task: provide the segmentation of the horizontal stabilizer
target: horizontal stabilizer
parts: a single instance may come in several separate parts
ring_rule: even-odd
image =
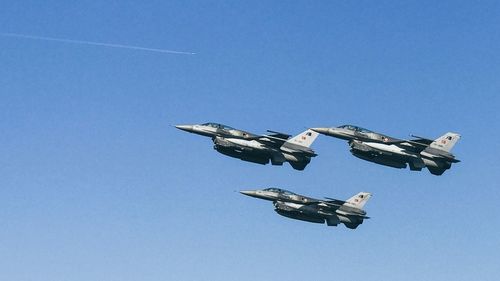
[[[442,157],[436,157],[439,159],[453,163],[458,163],[462,161],[457,159],[456,159],[452,157],[440,156]]]

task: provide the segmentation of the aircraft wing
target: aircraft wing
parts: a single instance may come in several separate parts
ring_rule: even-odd
[[[269,136],[278,138],[288,140],[291,136],[291,135],[275,131],[269,130],[266,131],[272,134],[270,135]]]
[[[282,138],[276,137],[272,135],[261,135],[263,136],[258,136],[254,138],[253,139],[259,142],[263,143],[272,147],[278,148],[282,146],[287,140]]]
[[[413,135],[410,136],[416,139],[407,140],[400,142],[402,143],[406,143],[412,146],[416,151],[416,152],[420,152],[426,149],[426,148],[434,141],[429,139]]]
[[[413,135],[411,136],[417,139],[405,140],[400,140],[398,139],[386,141],[382,142],[385,144],[391,144],[400,145],[400,143],[402,147],[411,148],[409,149],[413,152],[419,153],[426,149],[433,141],[433,140],[426,139],[421,137],[418,137]]]
[[[338,205],[340,206],[346,203],[346,201],[336,199],[327,197],[325,197],[326,201],[322,201],[325,203],[334,205]]]
[[[287,134],[275,131],[268,130],[266,131],[272,134],[266,135],[254,135],[244,139],[249,140],[255,140],[273,147],[280,147],[292,136]]]
[[[314,205],[323,204],[329,207],[333,207],[335,209],[339,208],[341,206],[345,203],[345,201],[329,198],[325,198],[329,200],[317,200],[306,202],[300,202],[300,204],[307,205]]]
[[[326,205],[327,210],[335,210],[335,212],[340,213],[343,215],[348,216],[358,217],[364,219],[369,219],[371,218],[362,213],[351,212],[341,211],[338,209],[347,202],[345,201],[326,197],[324,198],[328,200],[319,200],[307,203],[307,204],[302,203],[300,204],[308,205],[321,204]]]
[[[420,141],[421,140],[406,140],[408,141],[404,141],[408,144],[412,146],[416,153],[417,151],[417,153],[421,152],[426,149],[429,145],[425,143]]]
[[[412,135],[410,136],[416,138],[415,140],[411,140],[412,142],[416,142],[427,145],[430,145],[434,140],[429,139],[422,137],[414,135]]]
[[[309,205],[317,205],[322,204],[323,207],[332,210],[336,210],[342,206],[345,202],[345,201],[334,199],[327,198],[329,199],[327,200],[319,200],[313,201],[306,203],[302,203],[300,204]]]

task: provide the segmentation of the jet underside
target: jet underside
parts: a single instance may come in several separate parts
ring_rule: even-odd
[[[193,125],[177,125],[176,128],[188,132],[212,138],[215,150],[224,155],[250,162],[256,163],[264,165],[270,162],[274,165],[283,165],[284,162],[289,162],[292,167],[297,170],[304,170],[306,166],[310,163],[312,157],[317,156],[310,147],[318,135],[318,133],[311,130],[307,130],[294,137],[290,135],[274,131],[267,131],[271,134],[265,135],[257,135],[241,130],[236,129],[222,124],[210,122],[208,123]]]
[[[377,143],[367,143],[356,141],[350,141],[349,144],[351,148],[351,153],[356,157],[371,162],[395,168],[404,169],[408,166],[414,171],[419,171],[426,167],[428,168],[430,172],[437,175],[441,175],[443,172],[451,167],[451,162],[441,159],[436,159],[431,156],[433,155],[408,150],[402,145],[388,145]]]
[[[310,156],[300,155],[300,152],[296,154],[283,152],[280,148],[275,148],[266,146],[256,141],[243,141],[216,137],[214,140],[214,149],[220,153],[231,157],[241,159],[241,160],[255,163],[265,165],[271,162],[272,165],[277,165],[281,166],[285,162],[289,162],[294,169],[303,170],[311,160]]]
[[[275,207],[275,212],[285,217],[293,219],[315,223],[324,224],[325,222],[329,226],[336,226],[341,223],[345,224],[347,228],[355,229],[359,225],[363,223],[363,219],[357,216],[351,216],[347,213],[343,214],[335,211],[323,209],[320,205],[305,205],[289,203],[277,201],[273,203]]]
[[[353,125],[341,125],[343,126],[328,128],[312,128],[313,131],[326,135],[348,141],[351,153],[356,157],[370,162],[395,168],[403,169],[409,166],[411,170],[419,171],[426,167],[433,175],[442,175],[446,170],[451,168],[451,164],[459,162],[450,151],[461,137],[458,133],[449,132],[434,140],[412,135],[415,139],[406,140],[395,138]]]
[[[229,142],[228,140],[221,138],[214,138],[214,149],[220,153],[230,157],[237,158],[242,160],[265,165],[268,164],[271,158],[271,151],[265,148],[259,148],[247,146],[244,146]],[[280,162],[272,163],[275,165],[282,165],[284,161]]]
[[[276,188],[269,188],[261,190],[247,190],[239,192],[245,195],[273,202],[275,212],[285,217],[298,220],[322,224],[326,223],[329,226],[336,226],[342,223],[347,227],[353,229],[360,225],[366,217],[366,212],[362,209],[367,200],[371,197],[371,193],[361,192],[346,201],[329,198],[325,200],[308,197],[294,193],[289,191]]]

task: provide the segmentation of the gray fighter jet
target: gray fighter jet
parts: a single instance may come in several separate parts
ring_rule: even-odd
[[[442,175],[447,169],[451,168],[451,164],[460,162],[450,151],[460,138],[459,134],[449,132],[435,140],[414,136],[414,140],[405,140],[394,138],[359,127],[351,125],[345,125],[334,128],[312,128],[313,131],[326,135],[346,140],[348,140],[351,152],[354,156],[364,160],[391,167],[398,168],[406,168],[408,163],[410,170],[419,171],[426,167],[433,175]]]
[[[354,229],[358,227],[358,225],[362,224],[364,219],[369,219],[363,209],[364,206],[371,196],[371,194],[366,192],[360,192],[346,201],[329,198],[325,200],[316,199],[296,194],[289,191],[277,188],[268,188],[260,190],[248,190],[240,191],[242,194],[261,199],[272,201],[276,212],[281,215],[289,218],[311,222],[324,224],[326,220],[327,226],[336,226],[342,222],[347,228]]]
[[[319,134],[309,129],[292,138],[290,135],[272,131],[267,131],[271,134],[265,135],[258,135],[254,134],[217,123],[205,123],[197,125],[178,125],[174,127],[184,131],[205,136],[212,138],[215,150],[225,155],[246,161],[265,165],[270,162],[274,165],[283,165],[284,162],[289,162],[292,167],[297,170],[304,170],[307,165],[316,154],[310,147]]]

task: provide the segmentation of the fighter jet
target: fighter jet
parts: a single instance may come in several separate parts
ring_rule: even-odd
[[[309,222],[325,224],[325,220],[328,226],[336,226],[342,222],[347,228],[354,229],[358,227],[358,225],[362,224],[364,219],[369,219],[363,209],[364,206],[371,196],[371,194],[366,192],[360,192],[346,201],[329,198],[325,200],[316,199],[296,194],[289,191],[277,188],[268,188],[260,190],[245,190],[239,192],[245,195],[261,199],[272,201],[276,212],[281,215],[290,218]]]
[[[326,135],[342,139],[347,140],[350,147],[351,152],[354,156],[364,160],[391,167],[403,169],[409,165],[411,171],[420,171],[426,167],[433,175],[442,175],[446,170],[451,168],[451,164],[460,162],[450,151],[461,136],[456,133],[449,132],[435,140],[433,140],[411,135],[416,139],[410,140],[405,140],[394,138],[359,127],[351,125],[344,125],[334,128],[312,128],[313,131]]]
[[[197,125],[177,125],[175,127],[181,130],[200,135],[206,136],[212,138],[215,150],[225,155],[246,161],[265,165],[271,161],[272,165],[283,165],[284,162],[289,162],[292,167],[297,170],[304,170],[307,165],[316,154],[310,147],[319,134],[309,129],[292,138],[290,135],[273,131],[267,131],[271,134],[265,135],[258,135],[217,123],[206,123]]]

